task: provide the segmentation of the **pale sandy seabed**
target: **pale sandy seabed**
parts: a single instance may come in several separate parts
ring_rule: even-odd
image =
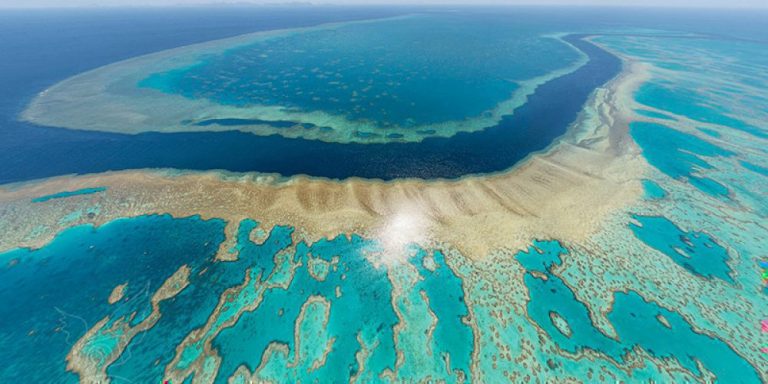
[[[41,247],[65,227],[86,223],[99,225],[118,218],[160,213],[181,217],[196,215],[227,220],[227,239],[221,247],[220,257],[227,258],[240,219],[254,218],[267,229],[275,225],[291,225],[308,242],[349,232],[380,240],[386,251],[383,262],[396,264],[404,246],[411,243],[446,251],[452,267],[463,274],[471,316],[492,318],[520,330],[522,340],[508,340],[496,330],[476,329],[473,371],[490,371],[478,357],[481,349],[499,358],[498,365],[511,364],[509,380],[544,375],[544,361],[537,360],[535,334],[522,334],[524,319],[513,314],[525,312],[524,271],[511,255],[530,246],[534,239],[558,239],[570,252],[555,271],[571,283],[577,298],[589,304],[594,324],[608,335],[616,334],[606,316],[611,309],[613,292],[639,289],[645,298],[668,308],[684,308],[686,320],[731,344],[735,351],[752,363],[760,361],[759,340],[752,337],[759,315],[760,298],[736,294],[742,288],[694,277],[669,259],[641,257],[654,251],[635,242],[620,242],[616,236],[631,236],[626,227],[629,214],[648,212],[647,203],[640,202],[643,191],[640,181],[656,171],[649,166],[628,134],[629,115],[636,105],[631,94],[650,75],[649,66],[626,59],[623,74],[597,90],[569,132],[544,152],[532,155],[525,162],[499,174],[448,181],[399,180],[390,182],[359,180],[332,181],[303,177],[284,179],[269,175],[210,172],[181,173],[163,170],[141,170],[56,178],[0,188],[0,234],[0,251],[20,247]],[[634,367],[663,370],[669,378],[691,378],[675,360],[659,359],[638,348],[622,368],[601,360],[597,352],[587,350],[571,357],[575,363],[588,359],[603,382],[617,370],[627,372]],[[30,198],[89,187],[108,187],[106,192],[31,204]],[[168,282],[153,298],[153,304],[184,286],[183,269]],[[70,355],[70,368],[87,375],[97,374],[87,361],[77,362],[77,347]],[[98,206],[98,214],[70,221],[62,219],[72,212]],[[521,346],[514,361],[503,361],[510,345]],[[733,222],[747,233],[760,223]],[[584,365],[571,367],[577,377],[586,377]],[[155,310],[146,322],[149,327],[157,315]],[[478,295],[478,290],[491,291],[494,295]],[[708,213],[718,217],[718,206]],[[556,349],[550,342],[541,342],[550,349]],[[578,381],[575,376],[559,379]],[[512,285],[501,281],[521,281]],[[501,275],[511,279],[495,279]]]

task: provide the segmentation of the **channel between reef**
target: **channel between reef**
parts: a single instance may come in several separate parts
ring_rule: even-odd
[[[388,182],[351,176],[342,181],[297,175],[283,178],[261,172],[190,172],[174,170],[133,170],[54,178],[0,189],[0,203],[8,206],[15,216],[40,218],[24,227],[13,224],[0,247],[39,246],[51,238],[46,235],[31,239],[25,237],[41,224],[55,229],[67,224],[59,220],[74,210],[70,204],[30,203],[31,199],[89,188],[107,188],[107,192],[79,201],[90,206],[96,198],[103,213],[97,216],[96,225],[118,218],[167,212],[175,217],[197,216],[222,218],[235,224],[245,217],[256,217],[266,227],[289,224],[301,228],[304,239],[331,238],[343,232],[375,237],[385,236],[392,223],[411,222],[395,240],[424,245],[449,244],[470,258],[482,258],[499,249],[525,249],[533,239],[556,238],[565,243],[583,243],[614,214],[642,196],[642,184],[638,182],[648,166],[626,132],[628,115],[622,107],[646,77],[643,67],[628,60],[622,74],[605,84],[624,63],[591,43],[585,35],[572,37],[589,55],[608,59],[582,76],[571,77],[573,94],[557,95],[564,90],[550,84],[539,87],[557,96],[566,96],[570,102],[545,103],[547,93],[537,93],[539,111],[524,110],[528,118],[548,112],[549,137],[539,139],[542,150],[534,154],[521,152],[516,163],[503,161],[515,158],[515,143],[487,142],[488,158],[496,160],[478,165],[498,165],[500,171],[478,177],[458,177],[454,179],[400,179]],[[212,134],[193,133],[120,135],[108,134],[118,144],[122,138],[140,138],[144,148],[132,147],[132,158],[153,157],[155,163],[164,164],[179,154],[157,151],[157,140],[168,140],[166,150],[185,151],[196,162],[212,152],[196,152],[198,139],[209,137],[206,147],[216,146],[221,137],[251,138],[264,144],[269,137],[236,132],[223,132]],[[385,149],[398,146],[401,152],[391,152],[392,164],[375,164],[361,171],[373,172],[376,166],[394,173],[399,165],[417,166],[398,156],[405,147],[419,148],[422,144],[358,145],[308,142],[322,148],[352,147]],[[229,141],[254,153],[255,158],[272,156],[279,165],[281,148],[260,147]],[[321,158],[307,157],[302,165],[332,172],[338,164]],[[439,142],[448,157],[462,147],[448,148],[447,142],[462,144],[448,139],[429,139],[434,156],[440,155]],[[346,172],[365,165],[366,156],[344,165]],[[494,141],[514,126],[491,127]],[[55,131],[99,135],[105,133],[51,129]],[[275,138],[280,143],[301,143],[305,140]],[[228,148],[219,148],[218,153],[243,155]],[[529,129],[532,140],[545,135]],[[478,169],[477,164],[465,163],[462,169]],[[485,131],[461,135],[472,139]],[[181,162],[174,168],[193,168]],[[419,160],[417,153],[402,154]],[[221,159],[209,157],[207,165]],[[428,172],[431,164],[419,163]],[[66,159],[51,165],[59,167]],[[464,157],[474,153],[465,149]]]

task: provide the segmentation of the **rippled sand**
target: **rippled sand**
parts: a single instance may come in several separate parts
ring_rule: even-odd
[[[257,217],[267,225],[284,224],[296,226],[310,239],[352,232],[378,238],[394,247],[413,242],[422,245],[449,243],[471,258],[481,258],[497,248],[524,249],[536,238],[558,238],[565,242],[579,242],[598,229],[606,216],[641,196],[644,162],[639,159],[637,149],[627,136],[627,120],[619,107],[645,75],[639,64],[632,67],[606,87],[599,89],[569,133],[543,153],[535,154],[522,164],[508,171],[484,177],[469,177],[456,181],[436,181],[404,180],[385,182],[353,179],[341,182],[300,177],[283,180],[267,175],[235,175],[212,172],[179,174],[163,171],[129,171],[51,179],[4,190],[0,197],[12,214],[39,217],[35,225],[44,225],[53,229],[37,239],[23,240],[33,224],[30,220],[17,221],[0,243],[2,249],[26,245],[37,246],[49,240],[56,231],[56,218],[70,206],[27,205],[28,197],[89,186],[109,187],[108,192],[98,199],[102,213],[97,220],[102,223],[120,217],[159,212],[181,217],[199,214],[205,217],[219,217],[234,223],[245,217]]]

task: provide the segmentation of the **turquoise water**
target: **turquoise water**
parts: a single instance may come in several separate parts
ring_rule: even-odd
[[[472,379],[470,372],[472,354],[474,349],[473,344],[473,332],[463,321],[469,314],[467,306],[464,302],[464,289],[462,281],[447,265],[443,253],[436,250],[431,256],[436,267],[434,271],[430,271],[425,265],[426,252],[421,250],[414,259],[413,263],[418,269],[420,279],[413,292],[425,292],[428,299],[430,308],[438,319],[434,332],[434,337],[432,353],[442,359],[450,358],[450,365],[452,369],[461,371],[468,380]],[[421,313],[414,313],[415,316],[421,316]]]
[[[461,373],[461,377],[467,380],[472,380],[471,365],[474,338],[473,331],[465,322],[469,317],[468,307],[465,303],[463,281],[446,265],[445,256],[439,251],[429,253],[423,250],[417,250],[411,262],[419,274],[403,273],[395,273],[395,280],[404,290],[406,294],[398,295],[395,303],[407,326],[398,334],[402,342],[398,343],[398,350],[404,352],[411,350],[423,350],[428,353],[412,354],[398,370],[402,376],[412,378],[441,377],[445,374],[435,367],[450,366],[453,371]]]
[[[237,261],[217,262],[213,259],[223,239],[224,221],[195,218],[174,219],[168,216],[145,216],[118,220],[96,228],[86,225],[69,228],[40,250],[16,250],[1,254],[0,291],[2,317],[0,345],[23,357],[3,366],[0,376],[49,381],[75,382],[77,377],[65,371],[64,355],[85,332],[104,316],[109,320],[79,350],[112,377],[159,383],[166,371],[186,381],[196,376],[225,383],[241,366],[267,380],[311,382],[315,380],[347,381],[352,376],[366,382],[378,381],[381,372],[398,370],[398,377],[419,380],[430,378],[455,382],[472,379],[473,334],[471,323],[485,330],[489,325],[469,316],[462,277],[449,267],[443,253],[416,248],[405,264],[386,267],[373,265],[367,257],[379,251],[376,243],[355,235],[324,239],[315,243],[295,242],[293,228],[275,226],[260,244],[252,242],[252,235],[262,229],[256,220],[243,219],[237,232],[237,245],[228,251],[238,256]],[[628,351],[638,347],[659,358],[673,358],[698,376],[697,359],[723,382],[760,382],[753,367],[719,339],[695,332],[681,315],[643,299],[637,292],[615,293],[613,308],[607,315],[619,338],[607,337],[592,321],[589,308],[577,298],[566,282],[552,271],[569,252],[557,241],[536,241],[528,251],[517,253],[516,258],[527,271],[523,279],[530,297],[526,313],[563,352],[579,353],[588,348],[622,364]],[[684,233],[661,218],[637,217],[644,227],[633,228],[639,237],[674,259],[674,252],[661,248],[670,243],[687,250],[691,271],[728,280],[725,251],[706,234]],[[159,303],[160,316],[150,328],[125,341],[126,334],[110,330],[115,323],[137,325],[150,318],[149,300],[166,278],[183,265],[190,267],[189,286]],[[107,297],[117,284],[128,284],[123,298],[114,305],[107,304]],[[106,356],[116,351],[120,356],[106,368]],[[216,349],[216,358],[203,351]],[[406,360],[397,364],[399,352]]]
[[[727,251],[714,239],[706,233],[694,232],[686,232],[677,227],[674,223],[663,217],[655,217],[634,215],[633,219],[637,221],[639,225],[633,223],[629,225],[635,235],[649,246],[665,254],[678,264],[697,275],[709,278],[715,277],[733,283],[734,279],[730,276],[731,270],[727,264],[729,257]]]
[[[96,228],[88,225],[74,227],[61,233],[47,246],[33,251],[22,249],[0,254],[0,336],[0,344],[5,351],[13,350],[17,358],[5,361],[0,368],[0,376],[4,381],[11,378],[23,379],[28,382],[76,381],[73,375],[65,372],[65,356],[74,343],[92,326],[106,315],[114,319],[133,313],[142,318],[151,311],[149,297],[182,264],[200,264],[214,255],[219,242],[223,240],[223,222],[219,220],[204,221],[198,218],[173,219],[168,216],[146,216],[133,219],[121,219]],[[107,299],[114,286],[128,282],[125,297],[118,305],[109,306]],[[164,316],[182,326],[187,316],[180,312],[178,317]],[[205,302],[194,302],[195,306],[205,307]]]
[[[99,320],[107,316],[108,322],[86,341],[81,351],[101,366],[114,350],[120,356],[105,369],[110,378],[128,377],[143,382],[160,382],[168,365],[174,371],[194,370],[184,375],[209,376],[223,383],[242,365],[253,371],[266,361],[261,376],[269,379],[309,382],[316,379],[345,381],[354,375],[365,381],[374,380],[383,370],[394,370],[398,350],[410,359],[421,356],[427,347],[434,358],[410,373],[403,367],[404,377],[440,377],[451,382],[471,377],[472,331],[463,319],[469,315],[460,278],[447,266],[442,253],[419,250],[404,267],[374,266],[365,255],[379,251],[376,243],[354,235],[321,240],[315,243],[294,242],[292,227],[274,226],[262,244],[253,243],[251,234],[263,230],[256,221],[248,219],[239,224],[236,246],[228,251],[238,256],[237,261],[217,262],[213,259],[223,239],[224,221],[195,218],[173,219],[168,216],[144,216],[131,219],[121,219],[97,228],[86,225],[64,231],[45,247],[32,251],[22,249],[0,254],[0,260],[5,266],[0,272],[0,296],[2,300],[1,347],[16,350],[20,359],[3,366],[0,377],[74,382],[76,376],[65,372],[65,355],[78,339]],[[111,330],[115,324],[135,326],[151,319],[150,299],[165,280],[184,264],[190,268],[189,284],[174,296],[159,303],[160,316],[150,328],[129,339]],[[394,273],[406,280],[419,282],[396,294],[387,274]],[[222,360],[219,369],[206,372],[210,359],[203,349],[213,346]],[[118,284],[128,284],[123,298],[113,306],[106,302],[111,291]],[[405,320],[411,320],[394,343],[399,311]],[[436,324],[420,324],[425,307],[435,315]],[[288,355],[268,351],[276,342],[288,348]],[[358,364],[359,351],[368,350],[362,366]]]
[[[127,348],[129,355],[124,354],[116,363],[110,366],[107,372],[110,376],[129,377],[145,382],[157,381],[162,377],[165,366],[173,359],[177,347],[189,333],[205,324],[219,301],[223,290],[243,283],[246,274],[245,270],[249,268],[252,275],[271,271],[274,264],[273,256],[290,245],[292,229],[287,227],[275,227],[271,232],[267,241],[260,247],[246,245],[240,252],[241,257],[236,262],[216,263],[209,257],[198,260],[191,270],[189,287],[161,306],[162,317],[153,327],[139,335]]]
[[[697,121],[721,125],[740,130],[762,138],[768,137],[768,135],[760,129],[728,115],[710,100],[700,95],[671,87],[661,81],[645,83],[636,94],[636,100],[641,103],[655,108],[668,111]]]
[[[310,247],[302,243],[297,246],[293,261],[307,265],[310,258],[318,258],[330,263],[332,257],[338,256],[340,260],[336,270],[331,272],[321,281],[311,275],[308,268],[301,268],[296,271],[288,289],[275,288],[266,290],[263,301],[255,311],[243,314],[234,326],[225,329],[214,339],[213,344],[223,357],[217,381],[224,382],[232,375],[237,367],[245,364],[251,372],[259,366],[266,349],[271,342],[279,342],[294,350],[294,322],[302,307],[312,295],[320,296],[331,302],[331,310],[326,327],[329,333],[337,338],[324,366],[308,375],[303,375],[304,369],[292,370],[291,377],[303,382],[324,378],[339,380],[358,374],[359,369],[354,355],[360,347],[355,337],[360,333],[364,339],[379,343],[380,347],[370,357],[367,367],[374,373],[387,368],[394,369],[393,325],[398,321],[390,304],[391,287],[386,277],[386,270],[374,268],[359,254],[373,245],[354,235],[351,240],[341,235],[333,240],[324,240]],[[341,296],[337,298],[335,292],[337,286],[341,287]],[[305,362],[308,367],[312,362]],[[244,333],[250,337],[243,338]],[[282,375],[290,374],[282,371]]]
[[[675,358],[684,368],[701,375],[698,362],[717,376],[718,381],[725,383],[761,383],[756,369],[735,352],[729,345],[718,339],[696,332],[681,315],[646,300],[635,291],[615,292],[613,306],[607,316],[616,331],[618,339],[611,338],[596,328],[591,319],[589,309],[575,297],[573,292],[560,277],[551,272],[553,268],[561,264],[561,255],[567,255],[567,251],[557,242],[538,242],[527,252],[519,252],[516,259],[529,271],[536,271],[539,276],[527,272],[524,279],[531,297],[527,307],[528,314],[552,339],[560,349],[573,353],[588,349],[602,353],[619,362],[624,361],[624,354],[637,347],[658,358]],[[568,329],[565,334],[551,319],[553,312],[567,323]]]
[[[758,117],[768,104],[768,98],[758,90],[767,85],[763,74],[768,62],[762,41],[756,36],[746,39],[732,39],[725,36],[697,35],[685,37],[666,37],[658,38],[648,35],[628,37],[606,37],[601,39],[612,42],[611,46],[640,60],[670,71],[662,74],[654,72],[651,80],[645,82],[635,94],[636,102],[701,123],[715,124],[742,132],[757,138],[768,139],[768,133]]]
[[[614,325],[625,348],[638,346],[659,358],[674,358],[685,368],[700,375],[699,363],[717,376],[718,383],[761,383],[757,369],[741,357],[724,341],[698,332],[679,314],[645,300],[637,293],[631,291],[627,293],[615,293],[614,298],[614,309],[607,317]],[[669,323],[669,327],[660,321],[661,316]]]
[[[721,148],[697,137],[660,124],[641,122],[632,122],[630,126],[630,131],[633,137],[643,150],[643,154],[650,164],[669,176],[678,179],[684,179],[703,192],[716,197],[726,197],[730,194],[728,188],[722,184],[710,178],[700,175],[699,170],[706,170],[714,168],[704,157],[711,157],[715,156],[728,157],[732,156],[733,152]],[[665,140],[657,140],[661,136]]]
[[[762,130],[746,123],[736,118],[729,116],[716,105],[702,96],[674,89],[663,85],[650,82],[641,87],[636,96],[638,102],[660,109],[666,110],[676,114],[684,116],[697,121],[721,125],[740,130],[761,138],[766,138],[768,135]]]
[[[75,196],[92,194],[105,191],[108,189],[105,187],[97,187],[95,188],[86,188],[73,191],[66,191],[43,196],[32,199],[32,202],[37,203],[45,202],[50,200],[57,199],[65,198]]]
[[[718,132],[714,130],[700,127],[699,130],[700,131],[711,137],[718,138],[722,137],[722,135]]]
[[[674,120],[674,118],[668,115],[654,111],[642,109],[635,109],[635,112],[643,116],[657,119],[668,120]]]
[[[579,55],[566,44],[555,39],[541,36],[543,29],[526,24],[510,23],[507,17],[485,16],[481,18],[463,14],[434,14],[372,22],[342,25],[266,39],[204,58],[199,64],[154,74],[142,81],[140,85],[191,98],[201,98],[236,106],[282,106],[294,112],[321,111],[356,122],[372,123],[381,128],[393,126],[410,127],[462,120],[487,114],[501,102],[511,98],[521,82],[573,64]]]
[[[644,189],[644,198],[651,200],[657,200],[662,199],[669,194],[657,183],[651,180],[645,179],[642,182]]]
[[[740,161],[741,166],[751,171],[759,174],[764,176],[768,176],[768,167],[765,167],[750,163],[751,162],[744,161]]]
[[[284,259],[284,263],[303,266],[295,271],[287,287],[265,288],[263,301],[256,310],[244,313],[234,325],[223,329],[212,341],[212,345],[222,354],[222,362],[217,377],[217,382],[223,382],[242,365],[253,371],[264,361],[269,361],[261,374],[265,378],[306,382],[316,380],[344,381],[353,376],[365,381],[371,380],[386,369],[395,370],[396,350],[400,350],[410,359],[415,358],[417,348],[425,348],[416,344],[416,351],[403,346],[414,345],[410,333],[401,333],[398,346],[394,344],[394,326],[399,322],[392,304],[393,296],[408,325],[411,308],[417,304],[413,301],[399,302],[387,277],[387,268],[373,266],[363,257],[363,253],[376,252],[376,244],[355,235],[319,241],[311,246],[299,242],[292,258]],[[405,291],[410,294],[424,291],[429,299],[429,306],[439,320],[431,341],[433,354],[439,358],[434,365],[421,366],[422,370],[434,370],[436,376],[445,370],[439,368],[443,358],[450,356],[451,367],[462,371],[469,378],[469,359],[471,355],[471,330],[460,321],[467,313],[460,282],[445,264],[440,254],[435,252],[434,260],[438,268],[433,273],[420,266],[425,253],[421,251],[410,262],[420,270],[421,284]],[[296,339],[294,321],[311,297],[320,298],[327,302],[330,315],[320,319],[324,324],[320,330],[326,337],[319,339]],[[293,354],[299,340],[303,348],[307,343],[320,345],[321,352],[313,354],[317,359],[294,359]],[[268,345],[276,341],[290,349],[288,355],[266,355]],[[333,346],[324,358],[325,364],[314,370],[309,369],[323,352],[325,343],[332,338]],[[358,338],[366,348],[372,348],[364,362],[365,371],[361,372],[356,355],[362,346]],[[449,284],[456,281],[455,289],[434,289],[441,284]],[[302,328],[318,327],[316,323],[302,323]],[[285,363],[296,365],[286,372]],[[423,317],[423,313],[416,313],[417,317]],[[403,377],[415,377],[405,373]],[[263,324],[271,325],[264,329]]]
[[[622,350],[620,345],[597,329],[593,324],[590,318],[589,309],[581,302],[577,300],[573,293],[560,278],[549,273],[552,267],[561,263],[560,254],[567,254],[567,250],[557,242],[535,242],[534,247],[526,252],[519,252],[516,257],[526,270],[533,271],[546,275],[546,280],[529,273],[525,274],[525,282],[531,298],[526,307],[528,315],[534,321],[549,335],[559,348],[571,353],[576,353],[587,347],[602,352],[615,359],[620,358]],[[559,329],[551,319],[551,314],[556,314],[566,321],[570,332]]]

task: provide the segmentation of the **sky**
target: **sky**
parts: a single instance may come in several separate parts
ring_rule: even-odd
[[[314,0],[310,1],[300,0],[296,2],[319,4],[367,5],[376,4],[443,4],[448,5],[471,4],[520,5],[585,5],[640,6],[692,7],[723,8],[761,8],[768,9],[768,0],[481,0],[477,1],[467,0],[328,0]],[[257,5],[287,3],[291,3],[291,0],[0,0],[0,8],[31,8],[48,7],[143,6],[147,5],[158,6],[181,5],[219,4],[253,4]]]

